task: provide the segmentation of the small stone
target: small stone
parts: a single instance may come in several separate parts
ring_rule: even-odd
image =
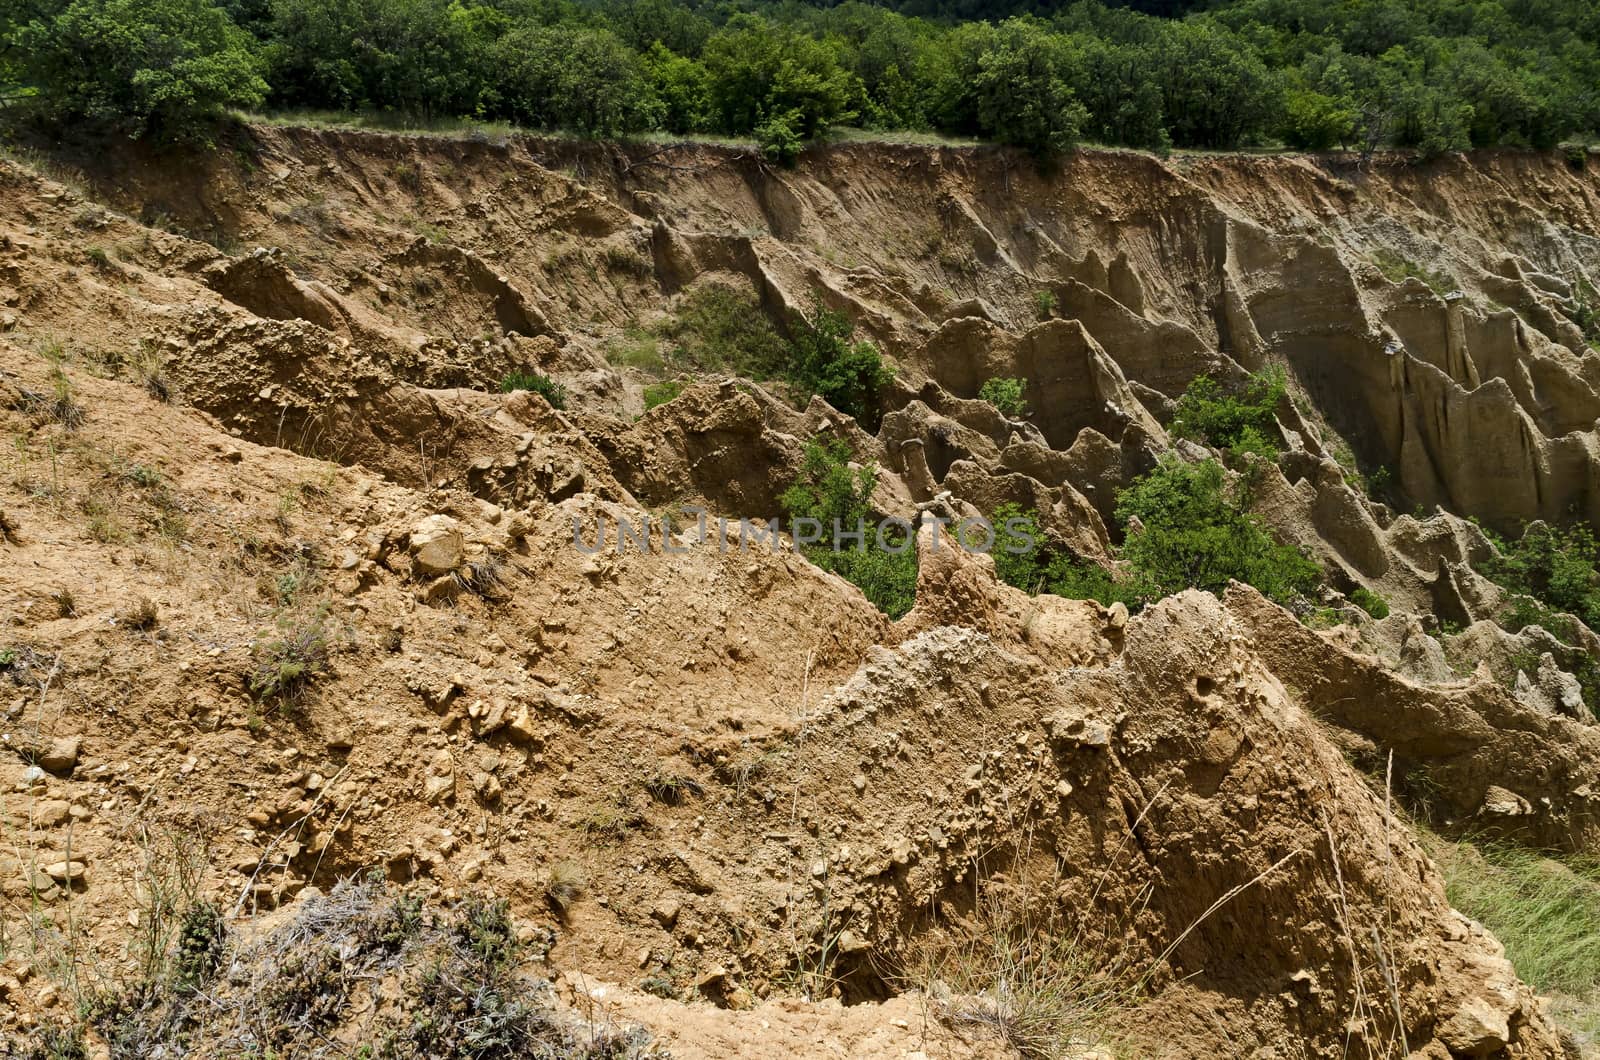
[[[33,820],[36,826],[46,828],[54,827],[66,821],[70,814],[70,804],[64,800],[42,800],[34,807]]]
[[[861,938],[851,931],[847,929],[840,932],[838,939],[838,951],[843,954],[853,954],[872,949],[871,943]]]
[[[85,863],[76,860],[68,861],[63,860],[46,865],[44,869],[45,874],[59,883],[63,883],[82,879],[86,871]]]
[[[664,929],[671,930],[674,926],[681,912],[681,903],[675,899],[669,898],[663,898],[657,902],[652,910],[651,915]]]
[[[464,560],[465,539],[455,520],[443,515],[435,515],[424,519],[413,528],[409,536],[409,545],[418,573],[431,577],[449,574],[458,568]]]
[[[71,736],[54,739],[38,758],[37,765],[50,773],[57,775],[67,775],[75,768],[81,752],[81,742],[79,737]]]
[[[857,773],[852,778],[852,784],[858,795],[864,793],[867,783],[867,779],[862,773]]]

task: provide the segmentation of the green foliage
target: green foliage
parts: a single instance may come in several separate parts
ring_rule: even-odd
[[[735,134],[764,129],[770,138],[814,139],[833,126],[856,117],[851,103],[860,96],[860,84],[841,67],[832,44],[754,15],[740,14],[707,41],[702,58],[710,78],[709,101],[713,120],[720,131]]]
[[[643,389],[643,398],[646,411],[676,399],[682,392],[686,385],[683,380],[672,379],[648,385]]]
[[[1066,59],[1060,39],[1023,20],[1010,20],[984,36],[966,84],[977,130],[999,142],[1018,145],[1043,158],[1071,149],[1089,115],[1075,97],[1063,76]]]
[[[1033,298],[1036,314],[1040,320],[1047,320],[1054,315],[1058,300],[1054,291],[1047,289],[1041,289],[1034,293]]]
[[[819,295],[814,294],[809,314],[796,315],[791,324],[793,355],[791,373],[794,382],[807,391],[821,396],[837,409],[856,418],[869,430],[876,430],[881,415],[878,405],[879,392],[893,377],[893,369],[885,363],[875,345],[866,340],[852,341],[855,326],[845,314],[826,308]]]
[[[1543,605],[1578,617],[1592,628],[1600,626],[1600,578],[1595,567],[1600,555],[1600,544],[1585,525],[1563,529],[1536,522],[1528,527],[1519,541],[1509,544],[1499,541],[1496,555],[1481,566],[1482,573],[1514,593],[1521,594]],[[1536,623],[1559,635],[1565,623],[1557,620],[1553,629],[1546,612],[1523,599],[1514,605],[1510,623],[1517,627]]]
[[[1037,512],[1009,502],[997,507],[989,518],[995,532],[995,540],[990,553],[995,565],[997,576],[1005,583],[1028,592],[1038,592],[1043,584],[1043,535],[1039,527]]]
[[[1374,619],[1384,619],[1391,613],[1388,603],[1381,595],[1363,587],[1358,587],[1349,594],[1350,601],[1363,610]]]
[[[1249,376],[1243,386],[1229,392],[1208,375],[1197,376],[1178,400],[1172,424],[1172,431],[1180,437],[1199,440],[1214,448],[1230,452],[1246,452],[1271,457],[1278,452],[1276,409],[1286,390],[1285,376],[1281,368],[1274,367]]]
[[[186,136],[226,106],[370,110],[423,120],[507,121],[609,137],[647,130],[754,138],[770,160],[791,161],[803,145],[844,123],[987,138],[1053,156],[1082,138],[1166,152],[1173,146],[1228,149],[1284,143],[1302,149],[1405,147],[1427,154],[1497,144],[1541,147],[1600,127],[1600,25],[1588,0],[1366,0],[1336,5],[1313,0],[1038,4],[1009,0],[893,0],[887,5],[756,0],[727,5],[678,0],[224,0],[14,0],[0,7],[0,91],[7,99],[37,99],[44,113],[60,121],[108,117],[132,131]]]
[[[1125,525],[1137,517],[1143,529],[1128,533],[1121,554],[1139,578],[1163,597],[1190,587],[1221,593],[1231,579],[1247,583],[1281,604],[1314,591],[1322,576],[1319,567],[1295,547],[1276,542],[1255,517],[1245,512],[1236,489],[1229,489],[1222,465],[1210,460],[1190,464],[1169,456],[1120,495],[1116,518]]]
[[[789,357],[788,345],[765,313],[749,295],[723,283],[701,286],[686,296],[673,319],[662,327],[661,336],[674,344],[668,358],[675,365],[698,372],[728,372],[759,380],[772,378],[782,374]]]
[[[1040,544],[1029,552],[1008,555],[998,544],[993,554],[998,576],[1007,583],[1030,592],[1042,591],[1069,598],[1094,599],[1105,605],[1120,601],[1134,609],[1190,587],[1221,593],[1231,579],[1250,584],[1270,598],[1285,604],[1312,592],[1321,581],[1321,570],[1297,548],[1277,543],[1255,518],[1242,510],[1239,485],[1229,488],[1224,467],[1213,460],[1189,464],[1170,456],[1120,494],[1117,518],[1129,531],[1121,549],[1119,574],[1047,545],[1039,528],[1036,513],[1003,504],[992,516],[1000,543],[1009,540],[1002,527],[1011,519],[1018,519],[1016,540],[1034,538]],[[1369,593],[1369,612],[1387,611],[1383,600]]]
[[[1421,279],[1428,287],[1441,297],[1457,289],[1457,282],[1446,272],[1426,269],[1387,248],[1380,248],[1374,255],[1374,260],[1383,274],[1390,282],[1398,284],[1409,278]]]
[[[1573,321],[1579,328],[1587,344],[1592,347],[1600,347],[1600,299],[1593,285],[1580,275],[1573,286],[1573,307],[1570,314]]]
[[[225,107],[259,105],[267,91],[253,41],[208,0],[73,0],[53,15],[41,15],[15,32],[20,78],[38,91],[33,101],[51,120],[100,122],[132,136],[152,135],[166,140],[204,140]]]
[[[494,49],[500,107],[509,119],[531,128],[565,128],[588,136],[611,137],[658,127],[666,111],[653,89],[647,66],[613,34],[608,31],[566,26],[517,28],[499,39]]]
[[[982,400],[988,402],[1008,418],[1017,419],[1025,417],[1028,413],[1028,405],[1023,396],[1026,385],[1026,380],[1013,378],[995,377],[985,381],[980,388],[978,397]]]
[[[249,679],[250,691],[259,698],[287,705],[297,702],[311,684],[329,671],[332,642],[326,612],[319,610],[308,617],[285,617],[280,623],[277,635],[258,639],[252,646],[253,669]]]
[[[850,450],[843,442],[811,441],[806,447],[801,472],[779,500],[791,518],[791,530],[799,524],[794,520],[814,520],[821,529],[821,540],[801,547],[803,554],[816,565],[839,574],[862,590],[869,601],[894,620],[900,618],[914,606],[918,565],[915,544],[905,527],[887,527],[883,535],[883,548],[878,547],[877,524],[870,504],[877,477],[876,468],[849,468]],[[864,527],[864,543],[840,540],[838,533],[852,533]]]
[[[565,409],[567,394],[566,387],[546,375],[535,370],[514,370],[503,378],[500,385],[501,393],[511,393],[517,391],[532,391],[539,394],[554,408],[560,410]]]
[[[1541,992],[1556,992],[1577,997],[1591,996],[1600,985],[1600,864],[1585,856],[1556,860],[1523,848],[1507,845],[1484,846],[1435,840],[1429,843],[1429,852],[1442,869],[1451,905],[1487,926],[1503,944],[1518,974]]]

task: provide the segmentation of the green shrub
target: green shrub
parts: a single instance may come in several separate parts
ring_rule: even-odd
[[[1390,613],[1390,608],[1385,599],[1380,595],[1363,587],[1358,587],[1349,594],[1350,601],[1363,610],[1374,619],[1385,619]]]
[[[1563,529],[1539,523],[1530,526],[1515,544],[1496,540],[1497,553],[1480,567],[1483,574],[1514,593],[1533,598],[1541,605],[1574,615],[1592,627],[1600,625],[1600,578],[1595,567],[1600,555],[1600,544],[1586,526]],[[1522,600],[1513,605],[1513,623],[1548,625],[1540,610]]]
[[[687,384],[683,381],[674,379],[647,385],[643,391],[643,398],[646,411],[674,400],[681,394]]]
[[[1013,587],[1075,599],[1092,599],[1106,605],[1119,601],[1134,609],[1190,587],[1221,593],[1231,579],[1247,583],[1282,604],[1313,591],[1322,579],[1319,567],[1296,548],[1278,543],[1240,504],[1241,485],[1229,489],[1224,468],[1213,459],[1191,465],[1169,456],[1148,474],[1139,478],[1120,496],[1116,519],[1125,526],[1136,516],[1142,528],[1129,534],[1120,550],[1121,570],[1118,574],[1050,546],[1039,531],[1037,513],[1006,503],[992,515],[997,541],[993,555],[998,576]],[[1037,540],[1036,548],[1021,554],[1006,553],[1002,545],[1025,538]],[[1369,611],[1387,613],[1386,604],[1374,594],[1368,594]],[[1007,534],[1005,525],[1014,518],[1016,534]]]
[[[1057,305],[1057,297],[1054,291],[1047,289],[1041,289],[1034,293],[1033,298],[1036,314],[1040,320],[1048,320],[1053,316]]]
[[[979,389],[979,398],[991,404],[1004,415],[1012,419],[1019,419],[1028,415],[1028,405],[1023,396],[1026,385],[1026,380],[1011,378],[997,377],[986,380]]]
[[[531,391],[539,394],[554,408],[560,410],[565,409],[567,394],[565,386],[555,381],[545,374],[532,370],[516,370],[503,377],[500,386],[501,393],[511,393],[517,391]]]
[[[727,372],[760,380],[782,375],[789,357],[789,347],[757,302],[746,293],[725,284],[707,284],[687,294],[672,320],[661,327],[661,335],[674,345],[667,359],[673,364],[695,372]]]
[[[1379,248],[1373,255],[1374,261],[1384,276],[1392,283],[1398,284],[1409,278],[1419,279],[1441,297],[1457,289],[1459,284],[1446,272],[1427,269],[1387,248]]]
[[[308,617],[282,619],[277,636],[258,639],[252,646],[254,667],[249,679],[250,691],[259,698],[287,705],[297,701],[314,681],[326,674],[329,669],[332,642],[325,611],[319,610]]]
[[[779,499],[792,520],[813,519],[822,527],[822,539],[800,550],[815,565],[839,574],[862,590],[869,600],[892,619],[900,618],[914,606],[918,565],[914,540],[904,528],[892,527],[883,535],[886,548],[879,549],[876,537],[877,524],[870,504],[877,477],[876,468],[849,468],[850,449],[842,442],[813,441],[806,446],[801,473]],[[851,532],[865,526],[865,547],[836,539],[835,529]]]
[[[1119,495],[1116,516],[1125,525],[1137,517],[1143,528],[1128,535],[1121,552],[1140,582],[1163,597],[1190,587],[1221,593],[1231,579],[1247,583],[1281,604],[1313,591],[1322,578],[1319,566],[1293,546],[1278,543],[1256,518],[1243,510],[1236,489],[1229,489],[1223,467],[1213,460],[1190,464],[1170,455]]]
[[[1232,453],[1247,452],[1271,457],[1278,451],[1276,409],[1287,388],[1282,368],[1273,367],[1251,375],[1243,385],[1229,392],[1208,375],[1195,377],[1178,401],[1172,424],[1172,432],[1179,437],[1199,440],[1214,448]]]
[[[228,107],[259,105],[267,90],[253,40],[231,22],[222,9],[205,0],[73,0],[63,6],[47,5],[57,13],[29,22],[16,33],[21,78],[38,90],[32,102],[58,123],[81,120],[103,124],[134,137],[150,134],[168,140],[207,140],[212,126]]]
[[[1573,308],[1571,312],[1571,318],[1581,331],[1587,344],[1592,347],[1600,347],[1600,296],[1595,289],[1584,277],[1580,276],[1574,285]]]
[[[794,382],[808,392],[819,395],[836,409],[854,417],[869,430],[876,430],[881,415],[878,405],[879,392],[893,377],[893,369],[885,364],[877,348],[869,341],[852,341],[855,325],[843,314],[826,308],[819,295],[814,293],[809,314],[796,314],[791,327],[794,352],[791,370]]]
[[[805,145],[805,140],[799,129],[801,123],[799,111],[787,110],[770,116],[754,128],[753,135],[762,154],[767,160],[785,165],[792,165]]]
[[[1007,584],[1031,593],[1039,591],[1044,580],[1045,549],[1036,511],[1008,502],[997,507],[989,518],[995,532],[995,540],[991,552],[998,577]]]

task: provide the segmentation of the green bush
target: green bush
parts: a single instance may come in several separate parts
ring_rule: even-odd
[[[1031,593],[1038,592],[1044,581],[1045,546],[1036,511],[1008,502],[997,507],[989,518],[995,532],[995,540],[991,552],[998,577],[1007,584]]]
[[[854,417],[869,430],[876,430],[881,416],[878,401],[880,391],[893,377],[893,369],[885,364],[875,345],[865,340],[852,342],[854,324],[843,314],[826,308],[819,295],[813,294],[810,313],[795,315],[791,328],[793,351],[791,370],[793,381],[808,392],[819,395],[836,409]]]
[[[1592,628],[1600,625],[1600,577],[1595,568],[1600,555],[1600,545],[1588,527],[1578,526],[1564,529],[1536,522],[1515,543],[1497,542],[1497,553],[1480,567],[1483,574],[1512,592],[1531,598],[1544,606],[1576,616]],[[1548,619],[1524,600],[1514,604],[1513,624],[1539,624],[1551,629]]]
[[[1374,253],[1374,260],[1382,273],[1391,283],[1398,284],[1411,277],[1421,280],[1433,291],[1441,297],[1456,289],[1458,285],[1453,277],[1443,271],[1427,269],[1387,248],[1381,248]]]
[[[643,398],[646,411],[676,399],[682,392],[686,385],[685,381],[673,379],[647,385],[643,391]]]
[[[268,92],[253,40],[208,0],[73,0],[52,16],[39,17],[16,31],[19,76],[37,90],[35,102],[55,122],[82,120],[102,123],[134,137],[149,135],[168,140],[207,140],[213,124],[229,106],[257,106]]]
[[[1120,552],[1140,581],[1162,597],[1192,587],[1221,594],[1231,579],[1247,583],[1281,604],[1312,592],[1322,579],[1319,566],[1293,546],[1278,543],[1256,518],[1243,510],[1237,491],[1229,489],[1223,467],[1213,460],[1190,464],[1169,455],[1119,496],[1116,518],[1125,525],[1137,517],[1143,528],[1129,534]]]
[[[789,357],[789,346],[754,299],[746,293],[726,284],[707,284],[686,295],[674,317],[661,328],[661,336],[673,344],[667,359],[673,364],[697,372],[728,372],[759,380],[773,378],[783,373]]]
[[[1028,405],[1023,396],[1026,386],[1026,381],[1021,379],[997,377],[986,380],[981,386],[978,394],[979,398],[991,404],[1004,415],[1012,419],[1019,419],[1028,415]]]
[[[1042,289],[1035,292],[1033,298],[1036,315],[1041,320],[1048,320],[1054,315],[1057,304],[1057,297],[1054,291],[1047,289]]]
[[[1389,616],[1390,610],[1388,603],[1381,595],[1362,587],[1358,587],[1349,594],[1349,600],[1373,618],[1381,620]]]
[[[554,408],[560,410],[566,407],[567,392],[565,387],[548,376],[535,370],[516,370],[503,377],[500,386],[501,393],[511,393],[517,391],[531,391],[539,394]]]
[[[251,692],[259,698],[289,705],[298,701],[311,684],[329,672],[332,639],[325,610],[319,610],[312,615],[298,618],[286,617],[280,621],[278,635],[258,639],[252,646],[254,666],[248,682]]]
[[[800,131],[802,116],[799,111],[791,109],[770,115],[753,129],[753,137],[766,160],[792,166],[805,144],[805,139]]]
[[[1048,545],[1038,528],[1037,513],[1008,504],[998,508],[992,517],[998,533],[994,554],[997,575],[1008,584],[1032,592],[1042,591],[1072,599],[1093,599],[1105,605],[1120,601],[1135,609],[1190,587],[1221,593],[1232,579],[1251,585],[1273,600],[1285,604],[1314,591],[1322,579],[1319,567],[1296,548],[1276,542],[1263,526],[1241,508],[1238,485],[1229,489],[1224,468],[1213,459],[1190,465],[1170,456],[1120,494],[1117,519],[1125,528],[1136,517],[1141,529],[1130,531],[1118,554],[1123,566],[1119,575]],[[1019,519],[1020,536],[1037,539],[1040,545],[1026,554],[1004,554],[1002,526],[1011,518]],[[1387,609],[1381,598],[1369,593],[1372,613]]]
[[[1282,368],[1273,367],[1249,376],[1243,385],[1228,391],[1208,375],[1197,376],[1178,400],[1171,430],[1176,436],[1202,441],[1211,447],[1231,453],[1246,452],[1270,456],[1278,451],[1276,409],[1287,389]]]
[[[902,528],[892,528],[883,535],[887,549],[879,549],[876,537],[877,524],[870,504],[877,477],[876,468],[849,468],[850,450],[843,442],[813,441],[806,446],[801,472],[779,500],[792,520],[815,519],[822,529],[822,539],[800,550],[815,565],[839,574],[862,590],[869,600],[892,619],[903,617],[914,605],[918,565],[914,539]],[[864,546],[837,540],[835,529],[848,533],[865,526]]]

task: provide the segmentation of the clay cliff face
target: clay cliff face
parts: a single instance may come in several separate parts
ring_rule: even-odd
[[[1440,826],[1568,850],[1595,849],[1600,738],[1569,674],[1572,648],[1492,626],[1503,594],[1471,569],[1489,546],[1476,526],[1595,517],[1600,368],[1571,315],[1600,274],[1600,163],[1509,153],[1356,168],[1308,159],[1076,154],[1048,175],[1004,152],[856,144],[817,150],[787,171],[723,149],[458,140],[260,127],[182,166],[132,147],[50,176],[0,163],[0,409],[17,439],[1,501],[0,581],[11,641],[7,816],[30,837],[1,868],[8,898],[82,904],[95,944],[115,949],[130,820],[203,829],[213,839],[209,885],[242,915],[372,866],[450,894],[489,888],[556,933],[551,965],[621,984],[617,1012],[716,1056],[717,1020],[661,1011],[630,986],[646,977],[770,1029],[796,971],[824,961],[839,996],[885,1006],[882,1022],[817,1009],[818,1033],[862,1056],[913,1047],[889,1021],[915,955],[933,939],[977,932],[982,893],[1004,891],[1041,917],[1068,916],[1093,954],[1139,976],[1138,1054],[1454,1056],[1561,1056],[1557,1034],[1488,935],[1453,911],[1383,777],[1426,777]],[[1290,450],[1257,488],[1256,512],[1325,565],[1334,590],[1378,590],[1396,613],[1318,633],[1248,588],[1177,595],[1138,614],[1008,589],[985,558],[926,550],[912,614],[892,624],[847,583],[787,551],[581,554],[571,522],[695,503],[730,517],[773,515],[811,437],[831,434],[880,467],[879,509],[983,514],[1008,501],[1037,509],[1050,537],[1088,561],[1112,560],[1115,493],[1169,450],[1172,403],[1198,374],[1228,379],[1283,364],[1296,400],[1279,414]],[[781,386],[712,378],[643,413],[640,376],[607,353],[713,282],[748,292],[777,322],[821,291],[899,366],[875,435],[819,400],[797,409]],[[265,628],[313,612],[337,631],[329,665],[296,712],[263,712],[250,687]],[[1351,488],[1333,456],[1343,447],[1390,474],[1400,512]],[[568,386],[568,408],[495,390],[505,372],[533,366]],[[1027,378],[1032,413],[1011,421],[976,395],[991,376]],[[590,887],[564,917],[545,901],[545,881],[580,862]],[[1530,648],[1549,654],[1514,686],[1451,660],[1502,661]],[[72,761],[31,773],[36,748],[61,744]],[[141,596],[162,616],[152,627],[126,619]],[[940,1056],[970,1048],[929,1029]]]

